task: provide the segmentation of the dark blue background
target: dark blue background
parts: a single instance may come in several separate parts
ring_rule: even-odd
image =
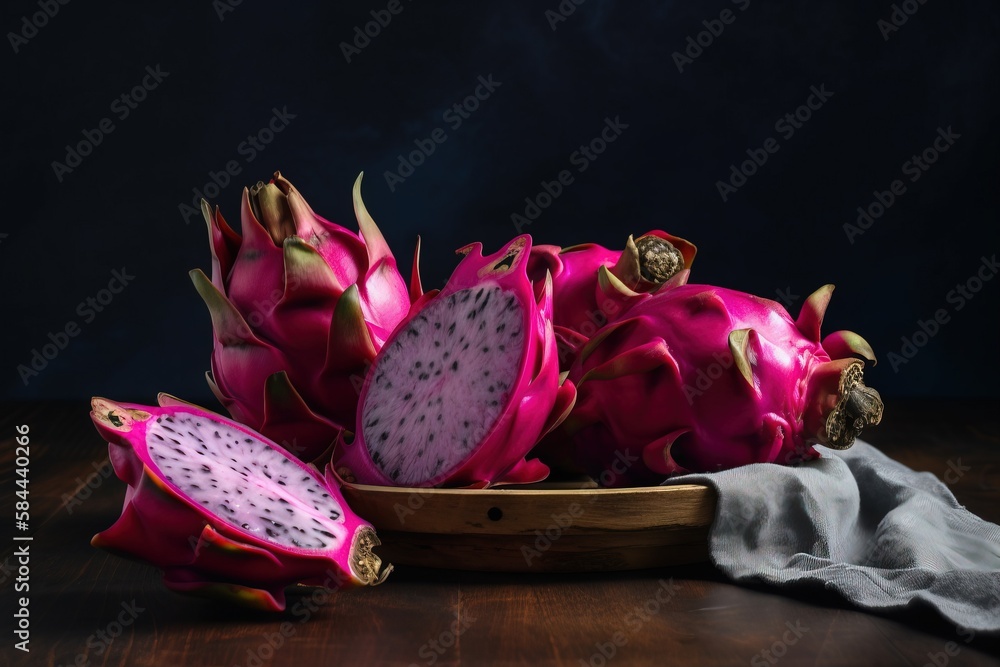
[[[173,3],[68,3],[14,54],[9,35],[0,49],[4,70],[4,214],[0,223],[0,284],[4,289],[1,398],[110,396],[151,402],[160,390],[212,404],[204,378],[211,350],[210,317],[186,275],[194,267],[210,268],[207,235],[199,216],[188,223],[177,209],[232,159],[243,171],[212,200],[236,224],[241,189],[280,168],[326,218],[354,227],[350,190],[358,171],[365,170],[365,199],[408,276],[414,237],[422,234],[425,286],[441,286],[455,264],[454,249],[478,239],[491,251],[516,233],[510,217],[563,169],[574,170],[574,180],[527,230],[539,242],[567,245],[590,241],[621,248],[627,235],[659,227],[699,245],[693,279],[773,297],[790,291],[793,315],[810,291],[829,281],[838,286],[823,330],[851,328],[868,338],[882,361],[867,377],[885,395],[1000,396],[996,351],[1000,280],[992,280],[959,311],[946,295],[998,251],[998,8],[995,2],[929,0],[885,39],[877,23],[893,14],[891,2],[766,3],[760,0],[676,2],[584,2],[553,29],[546,14],[560,3],[402,2],[403,10],[348,63],[340,46],[388,3],[372,2],[265,5],[245,1],[220,17],[219,2],[188,11]],[[896,178],[904,179],[907,191],[852,245],[842,227]],[[715,185],[770,136],[781,148],[724,203]],[[448,138],[393,192],[383,174],[440,126]],[[116,127],[61,183],[51,166],[107,116]],[[71,321],[81,332],[26,386],[16,370]],[[903,162],[932,144],[940,126],[962,135],[917,182],[900,172]],[[584,173],[576,172],[569,155],[598,135],[608,116],[629,126]],[[887,357],[941,308],[950,319],[908,363],[893,367]],[[728,7],[736,18],[680,73],[672,57]],[[126,119],[118,119],[110,104],[157,66],[169,74]],[[775,122],[805,102],[813,85],[834,93],[790,139],[775,131]],[[88,323],[76,308],[123,268],[136,278]],[[296,116],[251,163],[237,147],[269,122],[275,107]],[[490,75],[502,84],[455,130],[442,115]],[[5,3],[0,28],[20,33],[23,17],[41,11],[35,1]]]

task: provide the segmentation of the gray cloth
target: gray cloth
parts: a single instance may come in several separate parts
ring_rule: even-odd
[[[717,473],[686,475],[669,480],[667,484],[699,483],[715,487],[720,498],[710,537],[711,557],[716,566],[736,582],[758,582],[784,587],[815,585],[835,590],[857,607],[884,612],[927,604],[952,623],[979,632],[1000,632],[1000,526],[980,519],[960,505],[946,486],[930,473],[916,472],[882,454],[871,445],[859,441],[849,450],[839,451],[818,447],[822,458],[793,467],[770,464],[755,464]]]

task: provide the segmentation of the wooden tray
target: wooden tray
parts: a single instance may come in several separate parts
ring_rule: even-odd
[[[697,485],[616,489],[531,486],[480,490],[406,488],[345,484],[342,492],[353,511],[373,524],[383,545],[376,550],[385,562],[402,565],[488,571],[525,572],[565,572],[626,570],[701,562],[708,559],[708,529],[714,517],[716,498],[713,488]]]

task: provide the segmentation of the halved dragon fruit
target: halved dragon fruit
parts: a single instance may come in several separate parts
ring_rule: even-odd
[[[300,583],[336,588],[380,583],[392,568],[381,571],[381,560],[371,551],[379,542],[372,526],[352,513],[329,474],[325,480],[315,468],[301,463],[285,450],[239,423],[162,393],[157,407],[115,402],[95,396],[90,414],[99,432],[109,441],[109,455],[117,476],[128,484],[122,515],[114,525],[93,537],[92,545],[150,562],[163,570],[166,587],[182,593],[228,598],[248,606],[275,611],[285,609],[284,587]]]
[[[334,455],[338,471],[357,482],[377,485],[486,487],[491,484],[538,482],[546,477],[549,469],[537,461],[523,458],[541,436],[565,417],[576,395],[572,384],[560,382],[552,323],[551,280],[545,279],[533,289],[525,271],[532,240],[526,235],[517,237],[498,252],[485,258],[478,242],[459,251],[466,255],[440,293],[420,304],[386,342],[367,377],[359,402],[356,438],[340,442]]]
[[[595,243],[589,243],[563,248],[552,245],[538,245],[532,249],[527,269],[529,277],[536,281],[543,279],[547,271],[552,275],[553,287],[554,324],[560,351],[560,365],[564,370],[569,368],[581,348],[600,327],[615,319],[633,302],[660,289],[685,283],[697,248],[686,240],[659,230],[652,230],[636,239],[629,235],[624,250],[611,250]]]
[[[863,428],[879,423],[883,406],[877,391],[864,385],[862,358],[876,361],[868,342],[850,331],[837,331],[820,341],[820,326],[834,286],[826,285],[808,298],[796,321],[778,303],[749,294],[707,285],[688,284],[658,293],[630,307],[622,318],[601,329],[582,350],[569,375],[578,387],[578,400],[561,433],[570,439],[551,439],[536,454],[556,465],[571,463],[612,485],[651,484],[677,473],[715,471],[756,462],[793,463],[818,456],[813,443],[841,449],[850,447]]]

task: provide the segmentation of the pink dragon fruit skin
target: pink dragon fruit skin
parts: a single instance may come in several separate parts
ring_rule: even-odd
[[[696,254],[696,247],[688,241],[659,230],[651,230],[635,240],[630,235],[623,250],[611,250],[595,243],[590,243],[563,248],[552,245],[538,245],[532,249],[527,273],[532,280],[542,280],[548,271],[552,276],[555,332],[560,345],[561,367],[568,369],[580,348],[601,326],[614,319],[631,303],[661,289],[683,284]]]
[[[839,330],[820,341],[820,326],[834,286],[828,284],[809,297],[796,321],[776,302],[740,292],[706,285],[687,284],[656,294],[631,306],[620,319],[600,330],[583,349],[568,376],[577,384],[578,401],[562,428],[563,438],[539,453],[565,465],[566,461],[613,486],[658,483],[668,476],[686,472],[711,472],[756,462],[793,463],[818,456],[813,444],[847,449],[863,427],[879,423],[883,407],[878,393],[863,384],[863,362],[853,355],[876,361],[869,345],[858,334]]]
[[[279,611],[285,608],[284,587],[299,583],[339,588],[380,583],[391,570],[391,565],[380,574],[381,562],[371,549],[379,544],[372,526],[351,513],[328,471],[327,478],[243,425],[163,393],[157,407],[115,402],[97,397],[92,400],[92,418],[100,434],[109,442],[109,456],[118,477],[128,484],[121,518],[93,538],[92,545],[149,562],[163,570],[166,587],[181,593],[227,599],[256,609]],[[265,532],[268,525],[287,529],[285,534]]]
[[[361,175],[354,184],[354,205],[361,233],[353,232],[316,215],[292,184],[278,172],[272,181],[242,192],[242,238],[229,227],[216,207],[214,212],[203,202],[212,248],[212,281],[197,269],[189,274],[211,312],[215,341],[208,381],[212,390],[233,417],[292,449],[303,460],[313,460],[329,448],[343,428],[352,428],[363,373],[390,332],[407,315],[412,297],[397,269],[393,255],[360,197]],[[420,294],[416,256],[412,284],[414,298]]]
[[[339,473],[358,483],[392,486],[445,486],[482,488],[492,485],[540,481],[548,475],[547,466],[524,457],[540,438],[565,418],[576,396],[573,384],[561,381],[552,324],[551,280],[545,279],[534,288],[524,272],[532,240],[526,235],[515,238],[497,253],[484,257],[478,242],[460,250],[465,256],[441,292],[419,304],[386,342],[367,377],[358,407],[356,438],[339,442],[333,457]]]

